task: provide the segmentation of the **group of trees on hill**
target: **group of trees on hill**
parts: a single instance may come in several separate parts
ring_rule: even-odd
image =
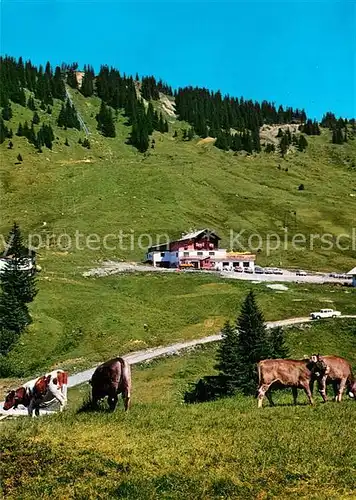
[[[332,142],[335,144],[342,144],[348,141],[348,125],[350,125],[352,137],[356,137],[356,124],[355,119],[346,120],[348,119],[337,118],[332,112],[327,112],[323,117],[321,122],[321,126],[325,127],[330,129],[332,133]]]
[[[299,134],[291,133],[290,129],[288,128],[284,131],[280,128],[277,135],[280,139],[279,146],[281,156],[284,157],[288,150],[291,145],[296,147],[298,151],[303,151],[307,148],[308,144],[307,140],[303,134]]]
[[[24,330],[32,321],[29,313],[28,306],[34,299],[37,293],[35,274],[33,270],[24,272],[23,267],[27,264],[26,259],[30,257],[30,252],[24,245],[19,226],[15,223],[12,228],[7,241],[6,254],[9,258],[9,262],[3,271],[0,275],[0,372],[1,376],[9,375],[6,364],[6,356],[17,341],[19,337]]]
[[[176,110],[179,118],[188,122],[193,126],[197,135],[203,138],[209,136],[217,138],[215,145],[222,149],[233,149],[237,151],[244,149],[249,152],[254,151],[260,151],[259,129],[264,124],[304,123],[307,117],[304,110],[289,108],[284,109],[281,105],[277,110],[274,104],[266,101],[260,103],[249,100],[234,98],[227,95],[223,97],[220,92],[211,92],[204,88],[185,87],[178,90],[175,94]]]
[[[23,137],[27,138],[28,142],[36,147],[39,152],[42,152],[42,147],[45,146],[50,149],[52,149],[52,144],[55,138],[53,130],[51,124],[43,124],[36,133],[34,126],[34,122],[31,123],[31,127],[30,128],[26,120],[23,125],[20,121],[16,135],[19,137]]]
[[[65,104],[62,105],[57,121],[58,127],[70,128],[74,128],[80,130],[80,123],[78,118],[77,113],[73,105],[72,105],[68,99]]]
[[[313,120],[309,119],[304,124],[300,125],[299,130],[304,133],[311,136],[312,135],[320,135],[321,133],[318,122],[316,120],[312,121]]]
[[[57,121],[59,126],[81,128],[75,110],[66,100],[65,82],[73,88],[78,89],[86,98],[95,95],[101,99],[102,104],[97,117],[99,130],[107,137],[115,137],[115,122],[119,109],[127,118],[126,124],[131,126],[132,130],[129,142],[140,151],[145,151],[149,146],[149,137],[155,129],[163,133],[168,132],[168,122],[151,106],[154,101],[159,99],[160,92],[169,95],[174,95],[178,119],[187,121],[196,135],[203,138],[209,136],[216,138],[215,146],[224,150],[255,152],[261,151],[259,131],[262,124],[282,124],[291,123],[300,124],[300,131],[307,135],[320,135],[319,124],[307,118],[305,111],[276,105],[267,101],[258,102],[224,95],[219,91],[213,92],[205,88],[191,87],[180,88],[176,91],[161,80],[156,81],[155,76],[137,77],[122,75],[117,69],[102,65],[99,72],[96,76],[92,66],[88,65],[84,67],[81,84],[78,84],[78,63],[57,65],[53,71],[49,62],[44,66],[35,67],[31,62],[6,56],[0,58],[0,103],[2,120],[7,121],[12,117],[11,101],[36,111],[39,102],[39,108],[50,115],[55,98],[64,101]],[[351,133],[347,126],[352,126],[352,135],[356,135],[355,120],[344,120],[329,112],[324,115],[321,126],[330,128],[332,132],[332,142],[340,144],[348,140]],[[6,139],[6,126],[1,124],[1,137]],[[305,143],[305,138],[300,140]],[[32,121],[36,124],[36,118]]]

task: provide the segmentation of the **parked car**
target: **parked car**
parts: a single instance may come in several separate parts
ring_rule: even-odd
[[[310,313],[311,320],[312,319],[332,318],[338,317],[336,316],[341,316],[341,312],[340,311],[336,311],[332,309],[322,309],[319,311]]]
[[[262,267],[256,266],[255,267],[255,274],[264,274],[264,269]]]
[[[273,269],[269,268],[265,268],[264,271],[265,274],[273,274]]]
[[[234,269],[235,273],[236,272],[242,273],[243,272],[243,268],[239,266],[236,266]]]
[[[244,272],[249,274],[253,274],[253,269],[248,267],[249,268],[244,268]]]
[[[275,268],[273,270],[273,274],[279,275],[283,275],[283,271],[281,269]]]
[[[307,276],[307,272],[303,270],[297,270],[296,273],[297,276]]]

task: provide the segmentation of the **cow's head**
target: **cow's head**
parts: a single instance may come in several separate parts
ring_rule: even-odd
[[[4,410],[8,410],[12,408],[16,409],[19,404],[27,405],[26,404],[26,392],[25,388],[21,387],[20,389],[14,390],[9,391],[5,399],[4,404],[3,406]]]
[[[308,367],[315,377],[319,379],[320,378],[327,374],[328,370],[328,366],[320,355],[321,354],[313,354],[310,358],[309,360]]]

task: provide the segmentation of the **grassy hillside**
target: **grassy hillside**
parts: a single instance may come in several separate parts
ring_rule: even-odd
[[[168,275],[146,274],[131,274],[99,279],[87,279],[77,276],[66,277],[41,275],[39,283],[39,294],[30,310],[35,321],[23,335],[9,356],[13,374],[28,376],[56,366],[64,367],[73,372],[115,355],[181,340],[197,338],[216,333],[228,318],[234,320],[239,313],[241,303],[250,289],[255,290],[259,304],[268,321],[298,316],[308,315],[310,311],[332,306],[346,314],[355,314],[356,290],[338,286],[313,286],[290,284],[288,291],[280,292],[269,289],[263,284],[254,284],[234,280],[228,281],[212,276],[174,273]],[[148,324],[148,331],[143,327]]]
[[[62,415],[30,421],[23,419],[2,424],[2,488],[6,498],[55,498],[120,498],[136,500],[169,499],[238,499],[298,498],[321,500],[355,498],[356,435],[352,430],[356,403],[346,398],[341,404],[321,404],[319,395],[315,408],[307,407],[305,396],[299,393],[299,406],[291,406],[292,396],[289,390],[275,394],[276,407],[258,410],[255,399],[238,396],[206,404],[182,405],[182,396],[189,383],[204,375],[213,373],[215,347],[210,346],[179,357],[169,358],[133,369],[133,406],[129,414],[124,414],[121,407],[114,413],[100,412],[89,414],[75,413],[88,392],[88,385],[69,392],[70,409]],[[343,320],[340,324],[332,321],[288,330],[288,341],[292,356],[302,357],[305,348],[347,355],[356,367],[355,322]]]
[[[41,263],[47,271],[75,271],[80,266],[85,267],[102,258],[142,259],[145,251],[136,244],[142,232],[152,235],[166,233],[173,237],[192,227],[211,227],[224,237],[222,245],[229,245],[230,228],[237,233],[245,229],[245,238],[257,232],[264,239],[269,231],[283,235],[282,227],[287,226],[290,235],[301,232],[307,236],[313,233],[350,234],[355,218],[356,198],[349,195],[356,193],[356,174],[351,165],[356,156],[355,140],[341,146],[330,144],[330,132],[325,130],[320,137],[308,137],[309,147],[305,153],[290,153],[283,159],[277,154],[246,155],[221,152],[211,144],[202,144],[197,140],[186,142],[172,136],[173,131],[185,125],[170,118],[170,134],[155,133],[155,148],[143,155],[124,143],[131,131],[124,123],[124,117],[118,117],[116,139],[103,138],[96,130],[95,114],[98,110],[99,98],[86,99],[76,91],[71,91],[76,106],[90,129],[91,150],[78,145],[79,131],[55,129],[56,140],[52,151],[45,149],[41,155],[23,138],[13,137],[14,149],[8,150],[5,143],[1,145],[0,186],[1,210],[0,233],[6,233],[15,218],[26,232],[38,233],[49,240],[50,250],[41,252]],[[282,265],[331,270],[348,270],[355,264],[355,252],[335,249],[328,251],[320,249],[320,242],[315,241],[313,250],[300,251],[291,249],[274,251],[268,256],[264,247],[258,257],[261,264]],[[65,251],[57,245],[59,235],[65,233],[73,237],[77,230],[84,235],[97,234],[101,239],[107,234],[117,234],[121,231],[133,236],[135,243],[132,248],[128,239],[124,241],[124,248],[88,250],[71,248]],[[32,111],[13,104],[14,116],[10,123],[15,133],[18,120],[31,119]],[[55,122],[60,107],[58,101],[51,116],[39,111],[42,120]],[[14,165],[19,151],[24,159],[21,165]],[[297,191],[302,182],[305,187],[305,191]],[[67,137],[70,147],[63,145]]]

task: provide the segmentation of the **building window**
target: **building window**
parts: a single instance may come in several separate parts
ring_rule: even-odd
[[[246,268],[250,267],[249,262],[243,262],[243,267]]]
[[[202,251],[198,251],[197,254],[198,256],[202,256],[203,254],[203,252]]]
[[[215,252],[214,251],[210,251],[209,254],[209,255],[214,256],[215,254]]]
[[[165,252],[161,252],[160,256],[163,257],[165,256]]]
[[[186,257],[189,256],[189,252],[184,252],[183,255],[184,256]]]
[[[229,262],[223,262],[223,266],[229,266]]]

